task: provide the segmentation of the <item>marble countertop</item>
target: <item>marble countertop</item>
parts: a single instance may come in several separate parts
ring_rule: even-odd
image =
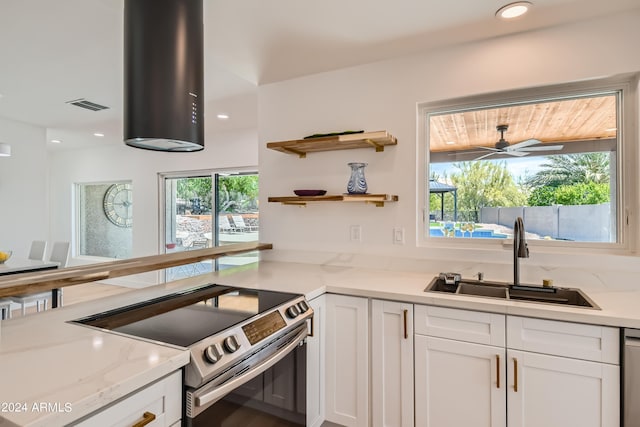
[[[45,426],[62,425],[82,417],[186,365],[190,354],[184,349],[136,339],[75,324],[68,321],[99,312],[145,300],[180,289],[211,283],[305,294],[309,300],[326,293],[334,293],[500,313],[619,327],[640,328],[640,291],[587,291],[588,296],[602,309],[597,310],[467,296],[425,293],[424,289],[438,272],[409,272],[285,262],[262,261],[251,268],[244,267],[204,275],[61,308],[30,316],[0,322],[0,375],[3,385],[0,391],[0,427],[14,425]],[[48,404],[50,410],[36,411],[33,405]],[[27,411],[16,412],[17,403]]]

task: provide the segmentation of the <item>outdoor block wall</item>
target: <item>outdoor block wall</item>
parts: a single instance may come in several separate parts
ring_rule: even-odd
[[[594,205],[559,206],[482,208],[480,212],[480,223],[498,224],[512,228],[515,220],[519,215],[523,218],[526,231],[554,239],[591,242],[606,242],[615,241],[615,217],[612,213],[610,203]],[[577,217],[581,221],[576,221]]]

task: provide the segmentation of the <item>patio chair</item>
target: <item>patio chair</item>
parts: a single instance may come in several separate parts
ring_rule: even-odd
[[[246,231],[256,231],[253,229],[255,228],[250,226],[245,223],[243,217],[240,215],[232,215],[232,219],[237,229],[238,229],[243,232]]]
[[[237,227],[231,225],[231,224],[227,215],[222,215],[218,217],[218,225],[220,232],[227,233],[231,233],[236,232],[238,231]]]
[[[193,250],[207,248],[208,246],[208,241],[205,237],[201,239],[195,239],[192,244],[189,250]]]

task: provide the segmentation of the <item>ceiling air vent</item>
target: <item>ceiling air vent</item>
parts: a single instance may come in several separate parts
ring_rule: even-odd
[[[93,111],[98,111],[106,109],[110,108],[109,107],[88,101],[86,99],[82,98],[65,102],[69,104]]]

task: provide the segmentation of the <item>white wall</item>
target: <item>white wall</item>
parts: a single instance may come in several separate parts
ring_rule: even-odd
[[[11,145],[12,157],[0,157],[0,248],[13,250],[15,256],[27,257],[30,246],[32,240],[42,240],[48,238],[49,208],[46,176],[48,167],[45,146],[45,134],[44,129],[22,123],[0,118],[0,141]]]
[[[378,262],[391,256],[444,259],[473,262],[481,261],[504,263],[503,274],[508,275],[510,259],[509,251],[459,250],[417,247],[417,217],[422,213],[417,201],[417,150],[417,113],[417,104],[486,93],[584,80],[640,71],[640,57],[637,46],[640,35],[640,9],[638,11],[562,27],[498,38],[408,57],[315,75],[260,87],[258,96],[261,185],[261,240],[273,243],[276,249],[271,258],[322,262],[352,262],[351,254],[371,254]],[[266,142],[300,138],[310,134],[357,129],[372,131],[386,130],[398,138],[398,145],[376,154],[373,150],[351,150],[311,154],[303,159],[266,149]],[[327,189],[331,193],[346,193],[349,161],[369,162],[365,172],[370,192],[398,194],[401,201],[378,208],[362,204],[312,204],[303,209],[267,202],[267,196],[291,195],[294,188]],[[569,254],[544,256],[537,254],[525,262],[541,266],[564,265],[582,266],[585,262]],[[392,227],[403,227],[406,232],[406,245],[392,245]],[[349,226],[353,224],[361,225],[363,243],[349,242]],[[626,268],[637,269],[637,258],[623,257]],[[312,251],[329,252],[334,255],[319,256]]]
[[[124,143],[116,146],[81,150],[72,150],[56,152],[50,156],[50,191],[53,196],[51,202],[51,240],[74,240],[74,225],[71,221],[74,217],[74,184],[79,183],[95,183],[111,181],[131,180],[133,188],[133,257],[147,256],[159,253],[159,220],[158,173],[163,172],[188,171],[208,169],[257,166],[257,134],[255,129],[221,132],[206,136],[205,150],[194,153],[170,153],[150,151],[128,147]],[[142,282],[155,283],[157,275],[149,273],[145,275],[131,276],[121,279],[129,281],[132,286],[139,286]],[[83,260],[73,259],[72,263],[79,263]]]

